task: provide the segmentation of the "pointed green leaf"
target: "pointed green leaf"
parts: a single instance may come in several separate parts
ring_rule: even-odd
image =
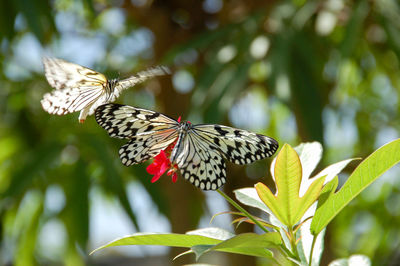
[[[244,247],[249,248],[261,247],[264,248],[270,247],[274,247],[282,243],[279,233],[275,232],[261,234],[251,233],[244,233],[231,238],[219,243],[212,248],[214,250],[222,250],[232,248]]]
[[[92,251],[90,254],[92,254],[97,251],[103,249],[107,247],[115,246],[132,245],[155,245],[177,247],[190,247],[198,245],[214,245],[221,242],[221,240],[203,236],[197,235],[159,233],[137,233],[130,236],[120,238],[115,240]]]
[[[217,251],[231,253],[245,255],[258,257],[271,258],[273,257],[273,252],[270,250],[266,248],[256,247],[237,247],[235,248],[229,248],[218,250],[220,249],[214,250]]]
[[[327,194],[328,198],[324,197],[324,200],[321,199],[311,225],[311,230],[314,235],[317,235],[349,202],[376,179],[396,164],[400,162],[400,139],[397,139],[381,147],[373,153],[361,163],[349,177],[348,179],[341,189],[337,193],[331,194]],[[328,191],[324,188],[324,192]]]
[[[200,246],[192,247],[192,249],[196,254],[197,259],[202,255],[207,252],[212,251],[218,251],[253,256],[271,258],[274,254],[267,248],[273,248],[283,243],[278,232],[272,232],[260,235],[253,233],[246,233],[238,235],[213,246],[202,245]]]
[[[257,192],[262,201],[268,206],[276,217],[285,224],[287,224],[286,217],[286,208],[284,211],[280,206],[280,202],[272,193],[267,186],[262,183],[258,182],[255,186]]]
[[[317,200],[319,196],[326,177],[327,176],[324,176],[317,179],[309,186],[307,191],[306,192],[303,197],[300,198],[298,203],[297,206],[299,208],[294,209],[293,221],[296,222],[300,220],[303,215],[312,204]]]
[[[274,170],[274,173],[277,190],[276,196],[264,185],[261,182],[255,185],[258,194],[261,199],[271,210],[279,220],[289,227],[293,227],[301,218],[305,212],[319,196],[325,177],[318,178],[311,184],[303,197],[299,198],[299,193],[302,175],[302,170],[300,160],[295,150],[287,144],[285,144],[277,157]]]

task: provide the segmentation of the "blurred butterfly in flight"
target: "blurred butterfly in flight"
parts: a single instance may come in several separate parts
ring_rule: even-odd
[[[112,79],[108,80],[104,75],[91,69],[61,59],[44,57],[43,60],[45,75],[49,83],[55,90],[44,95],[41,104],[44,110],[51,114],[62,115],[78,111],[80,111],[79,122],[83,123],[88,115],[92,115],[97,107],[103,104],[115,101],[123,90],[133,86],[155,76],[160,76],[170,74],[170,70],[164,66],[158,66],[139,72],[128,78],[120,80],[116,79]]]
[[[155,157],[153,165],[149,173],[161,176],[168,168],[172,168],[168,173],[176,180],[175,170],[179,169],[183,177],[196,186],[204,190],[216,190],[226,182],[226,169],[225,160],[238,164],[248,164],[261,159],[272,156],[278,148],[278,142],[270,137],[248,131],[220,125],[210,124],[202,124],[194,125],[187,121],[180,122],[165,115],[152,111],[119,104],[106,104],[98,107],[95,113],[95,118],[98,124],[106,130],[110,136],[130,140],[120,148],[119,155],[123,164],[127,166],[140,163]],[[158,156],[165,158],[157,162]]]

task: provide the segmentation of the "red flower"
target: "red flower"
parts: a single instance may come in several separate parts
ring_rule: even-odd
[[[153,163],[149,165],[146,169],[146,170],[149,174],[154,175],[151,181],[153,183],[157,181],[164,173],[167,169],[169,169],[171,164],[169,159],[166,155],[164,151],[165,150],[161,150],[159,154],[155,157]]]
[[[170,160],[169,157],[171,154],[172,150],[176,143],[175,141],[164,150],[161,150],[159,154],[154,157],[154,161],[146,168],[146,170],[149,174],[153,175],[153,177],[151,181],[153,183],[157,181],[169,168],[167,175],[172,177],[172,181],[175,183],[177,180],[177,175],[176,171],[178,170],[177,164],[173,165]],[[180,122],[181,118],[180,116],[177,121]]]

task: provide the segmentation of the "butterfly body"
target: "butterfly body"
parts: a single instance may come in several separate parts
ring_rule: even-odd
[[[176,143],[171,153],[171,163],[177,163],[177,158],[180,152],[183,148],[183,146],[184,142],[188,135],[188,134],[192,127],[192,125],[191,123],[187,121],[182,121],[184,122],[180,122],[178,126],[178,135]]]
[[[179,168],[182,176],[196,186],[204,190],[216,190],[226,182],[226,160],[236,164],[248,164],[261,159],[272,156],[278,148],[278,143],[272,138],[248,131],[220,125],[208,124],[193,125],[189,122],[179,122],[165,115],[149,110],[116,104],[103,104],[96,109],[95,116],[97,123],[105,129],[111,137],[121,138],[130,140],[120,148],[119,155],[122,162],[125,166],[141,163],[154,157],[167,148],[173,146],[170,156],[171,163]]]
[[[51,114],[64,115],[73,112],[80,111],[79,120],[82,124],[88,115],[92,115],[97,107],[102,104],[115,101],[119,96],[122,91],[155,76],[169,74],[169,69],[165,67],[161,66],[142,71],[126,79],[121,80],[117,79],[108,79],[102,74],[93,70],[61,59],[53,58],[43,58],[45,75],[49,83],[55,90],[44,95],[41,103],[44,110]]]

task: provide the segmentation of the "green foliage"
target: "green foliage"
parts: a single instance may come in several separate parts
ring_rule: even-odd
[[[239,212],[231,213],[241,216],[247,216],[248,220],[239,219],[235,221],[254,223],[267,233],[262,234],[248,233],[233,235],[221,229],[215,228],[209,228],[193,231],[188,234],[136,234],[113,241],[93,251],[92,253],[106,247],[124,245],[161,245],[183,247],[191,248],[179,256],[195,252],[197,261],[205,252],[216,251],[247,255],[272,259],[279,264],[286,264],[292,262],[302,265],[319,265],[323,247],[323,234],[317,236],[326,226],[333,217],[351,201],[347,198],[353,198],[373,181],[400,161],[398,154],[399,139],[380,148],[359,165],[347,182],[358,185],[347,185],[350,191],[354,190],[355,194],[342,196],[339,203],[332,192],[336,189],[338,180],[336,175],[352,160],[348,160],[329,166],[307,182],[302,182],[302,157],[307,178],[320,159],[321,150],[318,143],[303,144],[296,148],[301,154],[298,156],[295,150],[286,144],[281,149],[273,165],[273,171],[277,189],[275,195],[262,183],[255,184],[255,189],[242,189],[235,192],[239,201],[246,205],[259,208],[270,215],[268,221],[264,221],[251,215],[226,195],[219,191]],[[368,265],[369,261],[368,257],[358,260],[360,256],[353,256],[353,258],[334,261],[331,265],[359,265],[362,261],[362,265]],[[284,256],[280,258],[273,250],[279,250]],[[327,176],[329,183],[320,191]],[[303,183],[304,196],[298,197]],[[317,207],[315,209],[320,192],[322,193]],[[314,225],[324,224],[323,229]],[[368,178],[359,173],[368,173]],[[268,228],[276,232],[268,232]],[[317,162],[310,159],[314,158]],[[346,187],[346,183],[342,189]]]
[[[400,162],[400,139],[398,139],[385,145],[373,153],[363,161],[349,177],[344,185],[338,192],[334,193],[338,184],[337,178],[334,179],[323,189],[320,201],[311,226],[311,230],[313,234],[317,235],[345,206],[375,180],[385,172]]]
[[[305,194],[301,198],[299,194],[302,175],[302,170],[300,160],[297,154],[289,145],[285,144],[277,157],[274,170],[274,174],[277,191],[276,195],[272,194],[268,187],[261,183],[256,184],[255,187],[260,198],[271,210],[274,214],[281,222],[289,227],[293,227],[300,219],[308,208],[315,202],[318,197],[324,182],[325,176],[316,179],[309,187]]]
[[[219,235],[224,235],[228,234],[224,230],[216,228],[208,228],[210,229],[189,232],[186,234],[158,234],[154,233],[148,234],[136,234],[118,239],[98,248],[90,253],[92,254],[102,249],[113,246],[134,245],[157,245],[177,247],[189,247],[193,253],[195,253],[198,260],[205,252],[213,251],[217,251],[262,257],[272,258],[273,254],[267,249],[281,244],[279,234],[275,233],[271,233],[260,235],[252,233],[242,234],[235,236],[230,235],[230,238],[226,239],[215,238]],[[211,230],[213,237],[208,237]]]

